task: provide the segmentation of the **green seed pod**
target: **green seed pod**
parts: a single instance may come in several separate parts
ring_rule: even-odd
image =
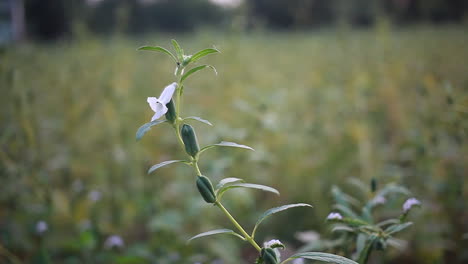
[[[185,124],[182,127],[181,131],[181,135],[184,143],[186,152],[191,156],[194,158],[199,151],[199,147],[196,136],[195,132],[192,126]]]
[[[370,185],[371,189],[371,190],[373,193],[376,192],[377,188],[377,181],[374,177],[373,179],[372,177]]]
[[[214,203],[216,200],[216,196],[211,182],[207,177],[203,176],[198,176],[197,179],[196,184],[199,191],[204,200],[208,203]]]
[[[165,115],[166,119],[171,123],[174,124],[175,121],[177,116],[176,115],[175,106],[173,100],[171,99],[169,103],[166,104],[166,106],[168,109],[168,110]]]
[[[278,263],[276,254],[274,250],[270,248],[262,248],[261,251],[261,257],[263,261],[264,264],[276,264]]]

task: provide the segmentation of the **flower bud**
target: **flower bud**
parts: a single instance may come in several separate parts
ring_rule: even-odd
[[[264,264],[276,264],[278,263],[277,258],[275,251],[271,248],[262,248],[260,253]]]
[[[214,203],[216,200],[216,196],[211,182],[207,177],[203,176],[198,176],[197,179],[196,184],[199,191],[204,200],[208,203]]]
[[[185,124],[182,127],[181,131],[181,135],[184,143],[186,152],[191,156],[194,158],[199,151],[199,147],[196,136],[195,132],[192,126]]]
[[[175,109],[175,106],[173,100],[171,99],[166,105],[166,106],[168,109],[168,110],[165,115],[166,119],[171,123],[173,124],[175,121],[177,117]]]
[[[377,189],[377,181],[374,177],[373,179],[372,177],[370,185],[371,189],[372,192],[374,193]]]

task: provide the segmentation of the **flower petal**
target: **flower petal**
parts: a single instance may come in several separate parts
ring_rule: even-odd
[[[155,113],[151,120],[152,121],[156,120],[163,116],[168,110],[164,103],[163,105],[159,100],[156,104],[156,108]]]
[[[157,107],[158,99],[155,97],[149,97],[148,96],[147,101],[151,108],[154,112],[157,112]]]
[[[174,93],[177,86],[177,82],[176,84],[175,82],[171,84],[165,87],[165,88],[161,94],[159,98],[159,102],[160,101],[164,104],[165,104],[169,103]]]

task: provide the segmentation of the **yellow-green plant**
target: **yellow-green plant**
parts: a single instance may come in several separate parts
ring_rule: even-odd
[[[279,194],[277,190],[271,187],[257,184],[245,183],[243,179],[230,177],[222,180],[214,187],[209,178],[202,174],[198,164],[202,153],[214,147],[231,147],[254,150],[248,146],[225,141],[200,148],[194,128],[185,122],[190,119],[199,121],[206,124],[211,125],[209,121],[194,116],[182,117],[182,109],[181,100],[184,90],[185,81],[192,75],[201,70],[211,68],[216,74],[216,69],[210,65],[201,65],[188,68],[204,56],[220,52],[214,48],[204,49],[192,55],[186,55],[176,40],[172,40],[175,55],[165,48],[158,46],[145,46],[138,49],[141,50],[161,52],[169,56],[174,60],[176,81],[166,86],[159,98],[153,97],[148,97],[147,102],[155,113],[150,122],[145,124],[139,128],[136,134],[137,141],[154,126],[164,123],[170,124],[174,129],[178,142],[188,155],[186,159],[166,161],[152,166],[147,173],[151,173],[164,166],[174,163],[182,163],[190,166],[194,169],[196,176],[196,186],[201,196],[206,202],[219,208],[235,227],[238,232],[228,229],[218,229],[202,233],[192,237],[189,241],[202,237],[217,234],[226,234],[233,235],[251,244],[259,253],[256,264],[269,264],[284,263],[299,258],[343,264],[356,264],[356,262],[340,256],[321,252],[304,252],[295,254],[282,261],[278,249],[285,246],[277,239],[264,243],[262,247],[255,241],[255,234],[259,226],[265,219],[274,214],[294,207],[313,207],[304,203],[290,204],[270,209],[260,216],[251,233],[246,231],[222,204],[223,193],[235,188],[251,188]],[[166,120],[159,120],[165,114]]]

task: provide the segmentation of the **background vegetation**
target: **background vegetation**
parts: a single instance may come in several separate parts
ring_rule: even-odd
[[[135,132],[139,126],[149,121],[153,113],[145,101],[148,96],[158,96],[164,87],[173,81],[173,62],[164,55],[135,51],[142,45],[170,46],[170,38],[176,38],[189,53],[214,45],[222,52],[204,60],[218,69],[218,77],[207,71],[191,78],[185,90],[185,112],[211,120],[214,129],[194,122],[201,145],[227,140],[253,146],[255,153],[233,149],[212,150],[201,164],[202,170],[213,179],[237,177],[280,189],[281,197],[245,190],[234,190],[242,195],[229,194],[226,205],[247,228],[252,228],[258,216],[266,209],[287,203],[303,202],[312,204],[315,208],[293,210],[266,221],[257,234],[260,241],[278,237],[290,250],[305,246],[298,232],[313,231],[325,238],[332,236],[324,218],[332,209],[331,187],[335,185],[350,193],[356,193],[349,181],[354,177],[366,182],[376,177],[381,185],[392,182],[406,186],[424,205],[409,216],[416,223],[402,238],[408,241],[406,249],[371,255],[371,263],[466,263],[468,259],[468,184],[466,180],[468,168],[468,67],[468,36],[466,28],[467,3],[461,0],[441,1],[290,0],[246,1],[236,9],[222,8],[201,0],[141,1],[119,1],[10,0],[16,3],[24,2],[28,42],[0,42],[0,137],[0,263],[200,263],[227,264],[252,263],[257,253],[230,237],[212,237],[186,244],[186,239],[199,232],[229,226],[223,215],[207,206],[194,187],[194,176],[189,168],[174,165],[147,176],[146,171],[154,163],[183,157],[169,126],[156,126],[139,142],[135,142]],[[398,215],[403,199],[378,211],[383,218]],[[107,238],[119,235],[125,244],[120,247],[108,248]],[[0,24],[10,19],[0,4]],[[37,230],[41,220],[48,225],[46,231]]]
[[[468,187],[466,182],[468,83],[464,61],[468,57],[467,34],[460,28],[391,30],[384,24],[374,30],[345,32],[291,33],[258,33],[249,35],[198,33],[175,37],[193,52],[214,43],[223,53],[207,60],[219,70],[218,77],[209,72],[193,78],[186,90],[186,113],[195,113],[214,122],[214,131],[195,122],[202,145],[225,139],[250,145],[257,150],[252,153],[236,150],[218,150],[207,154],[213,162],[200,164],[206,173],[215,178],[242,176],[250,181],[274,186],[283,193],[278,199],[267,194],[245,191],[228,205],[242,223],[254,223],[258,214],[265,209],[287,202],[306,202],[315,205],[315,209],[291,211],[267,222],[263,229],[283,240],[292,248],[302,245],[293,235],[298,231],[313,230],[326,235],[324,219],[330,210],[332,185],[342,185],[352,176],[368,182],[374,176],[381,182],[404,183],[423,203],[423,208],[413,217],[416,224],[405,238],[410,242],[404,252],[392,252],[386,259],[395,263],[462,263],[466,261],[468,210],[466,202]],[[3,248],[28,263],[45,249],[56,263],[110,263],[109,258],[119,257],[119,263],[188,263],[222,258],[227,263],[239,263],[238,257],[252,261],[252,252],[229,237],[210,238],[186,246],[185,239],[198,232],[220,227],[224,218],[198,198],[189,168],[172,166],[146,176],[149,166],[163,160],[181,157],[169,127],[161,126],[153,129],[150,136],[137,143],[134,138],[136,129],[151,118],[152,112],[146,103],[146,96],[158,96],[162,88],[172,80],[171,61],[165,56],[134,51],[136,47],[145,44],[169,44],[169,35],[138,40],[116,37],[106,40],[87,38],[52,46],[28,45],[2,51],[0,82],[3,94],[0,104],[2,116],[1,150],[0,241]],[[103,245],[106,238],[114,233],[123,237],[126,246],[120,250],[106,250]],[[37,233],[34,226],[40,220],[47,221],[49,228],[41,237]]]

